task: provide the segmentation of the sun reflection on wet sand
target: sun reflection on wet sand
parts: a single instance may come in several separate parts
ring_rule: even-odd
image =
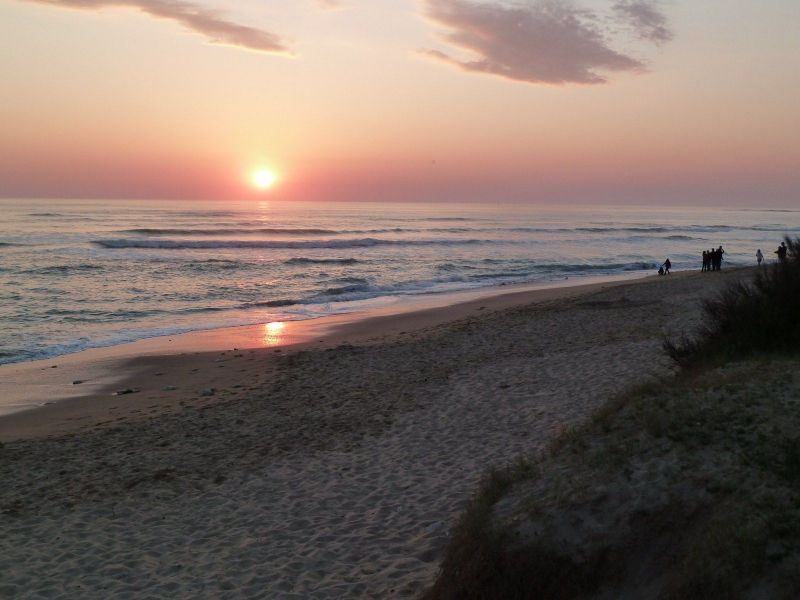
[[[268,347],[282,344],[284,340],[283,333],[286,327],[286,323],[284,322],[277,321],[266,323],[264,325],[263,345]]]

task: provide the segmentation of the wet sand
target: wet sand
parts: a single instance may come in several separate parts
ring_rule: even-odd
[[[99,384],[95,394],[0,418],[0,478],[5,484],[0,492],[0,595],[100,598],[169,597],[370,598],[414,597],[433,581],[449,525],[463,507],[485,469],[541,447],[560,432],[579,423],[617,393],[650,377],[667,374],[672,368],[662,349],[663,337],[690,331],[698,324],[700,300],[748,270],[678,274],[637,281],[512,294],[406,314],[358,321],[290,347],[142,356],[120,362],[125,378]],[[133,389],[137,392],[111,397],[113,390]]]
[[[305,349],[326,349],[342,343],[371,343],[404,333],[470,316],[475,311],[496,310],[537,301],[570,297],[630,281],[630,277],[618,277],[581,284],[574,280],[505,290],[498,288],[427,298],[361,313],[341,314],[315,320],[276,322],[153,338],[113,347],[92,349],[71,355],[25,363],[0,365],[0,441],[55,435],[92,428],[98,424],[150,417],[198,400],[202,392],[214,391],[214,396],[241,396],[244,382],[250,387],[260,384],[262,368],[280,354]]]

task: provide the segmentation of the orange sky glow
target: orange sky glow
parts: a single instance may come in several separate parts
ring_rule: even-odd
[[[0,68],[4,81],[0,95],[0,197],[152,198],[424,201],[676,203],[800,206],[800,122],[795,115],[800,92],[800,54],[796,51],[800,6],[795,0],[711,0],[702,3],[638,0],[527,1],[485,0],[276,0],[267,4],[248,0],[233,8],[213,0],[151,3],[147,0],[4,0],[0,5]],[[259,168],[275,174],[275,185],[260,187],[253,182]]]

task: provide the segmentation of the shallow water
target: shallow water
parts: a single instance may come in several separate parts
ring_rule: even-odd
[[[653,271],[668,256],[676,269],[698,268],[701,250],[723,244],[727,265],[753,264],[756,247],[769,258],[784,234],[800,235],[800,211],[635,208],[625,207],[480,206],[461,204],[295,203],[267,202],[56,201],[1,200],[0,205],[0,363],[50,357],[92,347],[122,343],[151,336],[241,324],[316,317],[384,305],[410,295],[431,294],[505,284],[554,281],[577,277]]]

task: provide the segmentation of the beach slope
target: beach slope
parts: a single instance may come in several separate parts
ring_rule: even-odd
[[[227,378],[213,395],[185,394],[161,411],[156,393],[137,394],[137,418],[101,421],[41,436],[21,436],[6,428],[0,455],[0,550],[1,594],[20,597],[36,594],[81,598],[170,597],[382,598],[418,596],[433,583],[450,529],[485,471],[546,447],[556,437],[586,421],[593,412],[630,387],[671,373],[672,366],[662,347],[664,336],[693,330],[700,318],[699,302],[732,279],[749,276],[746,270],[715,274],[679,274],[558,294],[519,296],[511,303],[482,302],[415,323],[372,325],[369,334],[344,335],[334,346],[277,353],[244,351],[182,357],[179,367],[188,372],[221,358]],[[153,363],[135,375],[153,378]],[[123,396],[108,398],[119,405],[127,401]]]

